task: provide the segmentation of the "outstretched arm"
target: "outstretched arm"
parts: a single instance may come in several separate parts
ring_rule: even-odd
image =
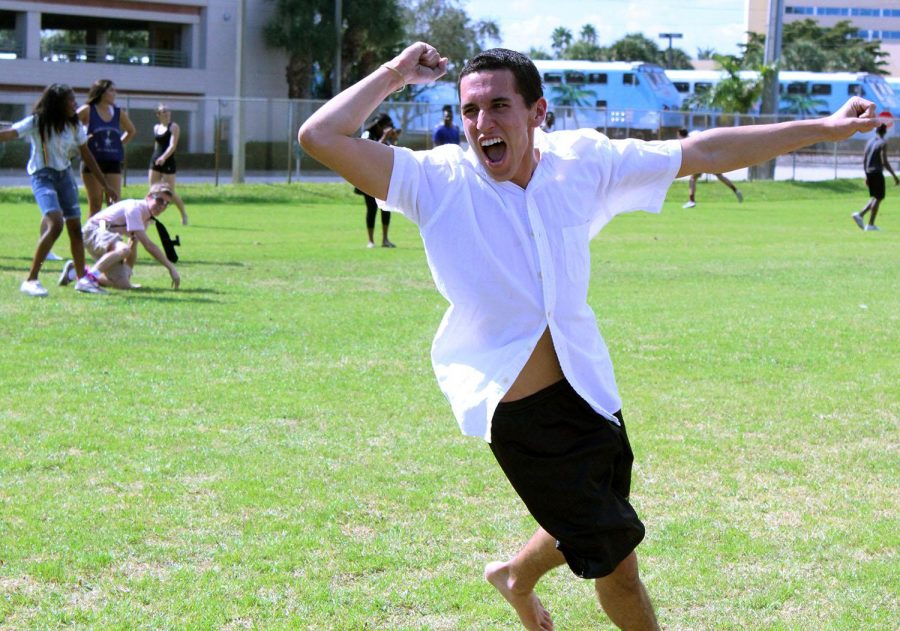
[[[386,145],[353,137],[365,121],[388,95],[407,84],[421,84],[436,80],[446,72],[447,61],[433,46],[420,42],[408,47],[396,57],[356,84],[337,95],[311,116],[301,127],[298,133],[298,140],[305,151],[314,158],[338,173],[359,189],[376,198],[384,199],[387,195],[393,164],[392,150]]]
[[[682,140],[682,165],[677,177],[703,172],[720,173],[753,165],[818,142],[845,140],[857,132],[871,131],[881,123],[876,118],[874,104],[859,97],[852,97],[836,112],[828,117],[771,124],[710,129]]]

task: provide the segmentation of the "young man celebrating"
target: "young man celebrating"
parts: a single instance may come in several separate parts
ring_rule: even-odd
[[[123,200],[92,216],[82,229],[85,248],[95,260],[95,264],[87,271],[85,278],[104,287],[113,287],[119,289],[129,289],[137,287],[130,282],[137,255],[137,243],[141,244],[153,257],[169,271],[174,289],[180,287],[180,276],[177,270],[161,250],[146,234],[146,226],[165,210],[173,200],[173,191],[167,183],[152,184],[144,200],[133,199]],[[70,261],[65,265],[59,280],[59,285],[65,285],[73,279],[74,264]],[[127,243],[122,238],[127,235]]]
[[[673,178],[699,172],[723,172],[750,165],[815,142],[840,139],[874,127],[872,103],[853,97],[839,112],[827,118],[761,126],[710,130],[687,139],[664,142],[612,141],[592,129],[543,134],[539,129],[547,110],[539,74],[527,56],[499,48],[478,54],[462,69],[459,84],[460,107],[468,152],[452,144],[421,152],[358,140],[354,133],[387,96],[404,85],[432,82],[444,74],[447,62],[434,48],[420,41],[320,108],[300,129],[299,140],[308,153],[419,226],[436,286],[450,304],[431,349],[436,376],[464,433],[487,440],[500,466],[540,526],[518,555],[507,561],[487,564],[484,576],[514,608],[526,630],[552,630],[554,624],[533,589],[547,571],[565,563],[580,577],[592,578],[602,607],[616,625],[629,629],[658,629],[649,598],[639,578],[635,549],[645,530],[628,500],[631,457],[610,358],[587,300],[590,239],[618,213],[640,209],[658,212]]]

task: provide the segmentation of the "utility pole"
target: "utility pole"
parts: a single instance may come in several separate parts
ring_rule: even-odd
[[[332,88],[333,96],[335,96],[341,91],[341,74],[342,52],[342,0],[335,0],[335,33],[336,45],[334,61],[334,71],[332,79]]]
[[[245,134],[244,125],[243,96],[244,66],[244,40],[246,15],[245,10],[245,0],[238,0],[238,5],[236,25],[237,36],[236,47],[235,82],[235,95],[233,129],[232,176],[232,184],[243,183],[245,179],[245,167],[246,163],[244,138]]]
[[[661,33],[657,36],[662,39],[668,39],[667,60],[667,68],[670,69],[672,68],[672,39],[681,39],[684,35],[681,33]]]
[[[764,84],[760,114],[772,116],[777,113],[780,99],[777,65],[781,56],[782,32],[784,8],[784,0],[769,0],[769,7],[766,42],[764,56],[764,66],[771,68],[775,68],[775,72],[764,78]],[[776,160],[770,160],[750,168],[749,175],[750,179],[770,180],[774,179]]]

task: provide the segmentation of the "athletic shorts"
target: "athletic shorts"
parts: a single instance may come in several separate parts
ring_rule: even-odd
[[[155,159],[151,160],[150,169],[151,170],[164,174],[175,174],[177,171],[175,157],[170,157],[161,165],[156,164]]]
[[[624,424],[617,426],[596,412],[563,380],[521,400],[500,404],[493,418],[491,448],[500,466],[538,524],[557,540],[557,546],[573,573],[582,578],[598,578],[610,574],[636,547],[644,536],[644,526],[628,501],[633,457]]]
[[[82,228],[83,240],[85,249],[96,262],[108,251],[109,246],[122,239],[122,235],[106,229],[104,225],[90,221]],[[104,272],[110,283],[117,287],[128,287],[133,270],[123,262],[119,262]]]
[[[104,174],[120,174],[122,171],[122,165],[121,161],[111,160],[97,160],[98,166],[100,167],[100,171]],[[82,173],[91,173],[89,167],[82,161]]]
[[[56,211],[61,211],[65,219],[80,219],[81,215],[77,185],[69,169],[62,171],[45,167],[31,175],[32,188],[35,199],[43,215]]]
[[[870,196],[878,200],[884,200],[886,192],[885,181],[883,172],[877,173],[866,173],[866,181]]]

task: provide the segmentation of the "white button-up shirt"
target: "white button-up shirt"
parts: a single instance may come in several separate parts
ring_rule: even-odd
[[[385,208],[404,214],[419,226],[432,275],[440,293],[450,303],[433,342],[432,361],[440,387],[448,399],[463,433],[490,441],[492,417],[497,406],[526,363],[547,325],[563,372],[575,391],[601,415],[613,422],[621,404],[609,354],[587,300],[590,265],[589,242],[616,214],[637,209],[658,212],[681,163],[680,142],[613,141],[592,130],[547,133],[535,130],[535,146],[540,152],[539,164],[525,190],[511,182],[497,182],[487,174],[472,151],[463,152],[456,144],[418,152],[395,147],[393,169]]]

